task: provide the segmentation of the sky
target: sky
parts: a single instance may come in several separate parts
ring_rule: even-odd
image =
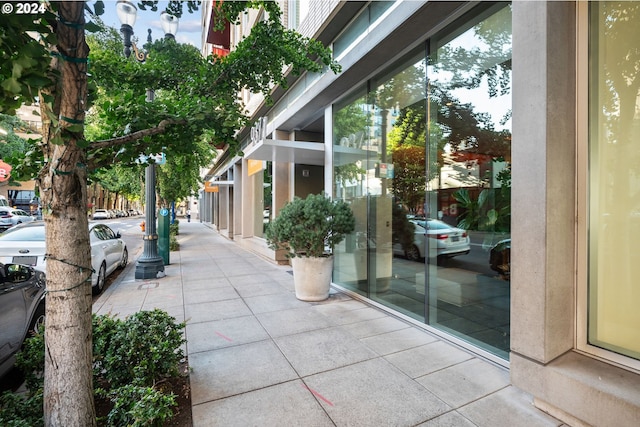
[[[165,36],[160,23],[160,13],[166,8],[167,1],[159,1],[157,13],[148,9],[145,11],[138,9],[137,19],[134,28],[134,37],[137,37],[141,45],[146,42],[148,28],[152,28],[152,36],[153,40],[159,39]],[[200,49],[201,47],[201,34],[202,30],[201,19],[201,10],[189,14],[186,4],[182,17],[179,21],[178,31],[176,35],[176,40],[181,43],[188,43]],[[116,12],[116,0],[104,0],[105,8],[105,13],[100,17],[106,25],[119,29],[121,25]],[[138,0],[130,0],[133,4],[137,6]]]

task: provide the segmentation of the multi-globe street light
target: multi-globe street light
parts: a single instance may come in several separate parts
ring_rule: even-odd
[[[156,184],[155,163],[151,161],[145,169],[145,228],[143,253],[136,262],[135,279],[153,279],[164,275],[164,262],[162,257],[158,255],[158,236],[156,232],[156,199],[155,188]],[[137,16],[137,7],[132,3],[125,0],[119,0],[116,6],[117,14],[121,24],[121,30],[124,40],[124,54],[128,59],[133,49],[136,60],[143,63],[146,59],[146,53],[138,49],[132,39],[133,29]],[[162,28],[165,33],[165,39],[175,39],[175,35],[178,29],[178,18],[163,11],[160,17]],[[147,101],[153,101],[154,95],[153,89],[147,89]],[[148,42],[151,42],[151,29],[148,29]]]

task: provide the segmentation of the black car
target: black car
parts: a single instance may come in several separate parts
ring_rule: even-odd
[[[498,242],[492,247],[490,251],[489,263],[491,269],[499,273],[506,278],[510,278],[510,255],[511,239],[505,239]]]
[[[20,350],[25,339],[31,331],[35,331],[44,322],[45,310],[45,274],[26,265],[18,264],[0,264],[0,378],[13,367],[15,360],[15,354]]]

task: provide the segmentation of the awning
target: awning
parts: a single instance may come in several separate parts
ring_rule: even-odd
[[[279,162],[286,162],[298,164],[317,165],[324,165],[324,143],[316,142],[294,141],[284,140],[264,139],[243,150],[245,158],[249,159]]]

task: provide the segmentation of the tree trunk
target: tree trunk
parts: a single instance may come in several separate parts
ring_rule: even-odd
[[[84,2],[67,1],[59,3],[59,17],[56,30],[58,40],[57,51],[53,55],[54,65],[60,73],[59,86],[51,89],[54,101],[49,103],[46,97],[40,99],[44,119],[43,146],[45,157],[48,161],[40,175],[40,184],[46,232],[47,262],[46,266],[47,286],[46,306],[44,412],[46,426],[96,426],[92,379],[92,325],[91,262],[87,213],[87,186],[86,153],[78,144],[82,140],[87,94],[87,60],[89,49],[85,41],[84,24]]]

